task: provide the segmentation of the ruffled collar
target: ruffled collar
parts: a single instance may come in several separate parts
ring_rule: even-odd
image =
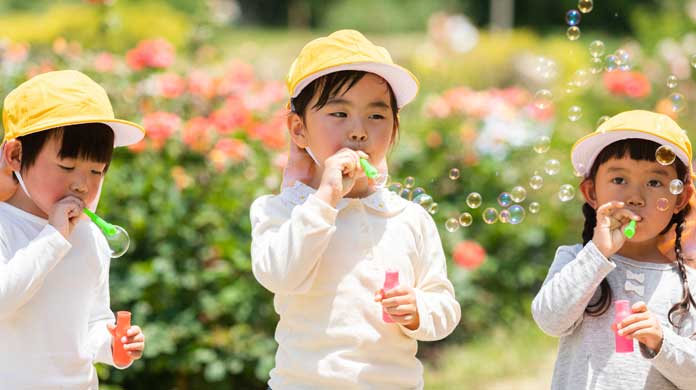
[[[378,213],[386,215],[392,215],[400,213],[411,203],[385,188],[379,188],[372,194],[364,198],[344,198],[340,200],[336,207],[338,211],[356,203],[360,203],[366,207]],[[299,205],[305,202],[309,195],[314,194],[316,190],[298,180],[294,185],[283,190],[280,195],[284,199],[293,204]]]

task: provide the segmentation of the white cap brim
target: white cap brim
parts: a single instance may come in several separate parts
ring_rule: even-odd
[[[136,143],[142,140],[145,134],[143,129],[125,121],[116,121],[112,122],[108,121],[99,122],[105,124],[111,127],[114,133],[114,147],[128,146]]]
[[[291,98],[297,97],[302,90],[313,81],[325,75],[336,72],[350,70],[362,71],[377,74],[388,82],[394,92],[396,99],[398,108],[401,108],[413,100],[417,94],[419,86],[417,82],[411,74],[406,70],[397,65],[371,62],[366,62],[362,63],[351,63],[327,68],[312,74],[300,81],[294,89]]]

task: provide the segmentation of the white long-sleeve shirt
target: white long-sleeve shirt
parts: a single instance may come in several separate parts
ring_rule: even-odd
[[[269,386],[275,390],[316,389],[421,389],[423,385],[423,368],[416,356],[417,340],[428,341],[442,339],[452,332],[460,319],[460,306],[454,298],[453,286],[447,278],[445,257],[436,227],[430,215],[420,206],[405,200],[384,189],[362,199],[342,199],[335,209],[312,194],[316,191],[298,181],[293,187],[287,188],[279,195],[261,197],[251,206],[253,272],[258,281],[273,293],[275,310],[281,316],[276,331],[278,346],[275,368],[271,371]],[[420,319],[420,327],[412,331],[400,325],[382,322],[382,305],[374,301],[374,293],[383,286],[386,267],[399,269],[399,283],[415,288]]]
[[[679,329],[670,324],[667,317],[672,306],[681,300],[682,293],[681,281],[675,264],[640,262],[616,254],[606,259],[591,241],[587,245],[563,246],[559,248],[544,284],[532,303],[532,314],[539,327],[549,335],[560,337],[560,343],[552,381],[552,390],[583,390],[587,389],[606,390],[622,389],[669,390],[679,389],[696,390],[696,309],[692,306]],[[615,353],[615,337],[611,326],[614,321],[614,302],[621,299],[629,300],[631,304],[642,300],[660,320],[664,336],[660,350],[656,353],[640,343],[635,343],[635,351],[631,353]],[[612,303],[609,310],[600,316],[593,317],[584,312],[589,302],[595,302],[599,297],[598,286],[605,277],[612,289]],[[696,292],[696,271],[686,266],[691,293]]]
[[[78,222],[68,241],[45,220],[0,201],[0,388],[11,390],[20,389],[25,390],[61,389],[72,390],[97,389],[98,379],[93,363],[100,362],[112,365],[111,340],[106,324],[115,320],[109,306],[109,250],[105,238],[93,224],[85,220]]]

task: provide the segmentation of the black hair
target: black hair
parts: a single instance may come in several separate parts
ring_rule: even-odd
[[[78,158],[107,164],[107,169],[112,159],[114,143],[114,132],[108,125],[101,123],[86,123],[54,128],[18,137],[22,147],[21,171],[25,171],[33,165],[42,149],[49,140],[54,138],[60,141],[61,145],[58,155],[61,159],[68,158]]]
[[[363,78],[369,72],[352,70],[334,72],[320,77],[314,80],[305,87],[295,98],[291,99],[291,111],[297,114],[304,120],[306,111],[309,104],[313,97],[318,93],[319,95],[317,102],[310,108],[316,110],[323,108],[331,98],[342,92],[344,93],[349,90]],[[394,131],[392,139],[394,140],[399,126],[398,119],[398,113],[399,111],[395,95],[390,84],[385,81],[389,92],[391,109],[394,120]]]
[[[696,303],[690,292],[681,245],[681,237],[685,218],[691,208],[689,204],[678,213],[673,215],[670,221],[660,234],[666,234],[674,224],[675,226],[675,250],[679,275],[682,282],[683,293],[681,301],[677,303],[669,310],[668,321],[677,328],[681,318],[690,311],[691,304],[696,307]],[[612,159],[621,159],[628,155],[631,159],[641,161],[656,161],[655,153],[660,144],[649,140],[639,139],[627,139],[612,143],[603,149],[594,161],[586,180],[594,180],[600,165]],[[609,309],[612,297],[612,291],[606,278],[600,283],[600,296],[597,301],[588,305],[585,311],[591,316],[601,316]],[[582,208],[585,219],[585,223],[582,235],[584,246],[592,239],[596,222],[596,211],[586,202]],[[678,177],[687,184],[691,180],[687,166],[677,158],[674,163]],[[673,316],[679,318],[675,323]]]

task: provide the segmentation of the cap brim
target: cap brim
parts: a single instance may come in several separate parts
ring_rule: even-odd
[[[371,62],[358,62],[328,67],[311,74],[300,81],[294,88],[291,98],[295,98],[308,85],[313,81],[324,75],[340,71],[351,70],[370,72],[378,75],[387,81],[391,87],[395,95],[398,108],[401,108],[413,100],[418,93],[419,85],[417,80],[413,74],[407,70],[395,64],[390,64]]]
[[[667,145],[671,147],[675,154],[687,167],[691,171],[691,163],[686,152],[677,145],[670,141],[656,135],[638,130],[613,130],[602,133],[592,133],[578,140],[572,149],[571,156],[572,163],[575,170],[586,177],[592,165],[599,154],[605,147],[615,142],[627,139],[641,139],[653,141],[663,145]]]
[[[145,135],[145,131],[143,127],[131,122],[120,120],[115,120],[111,121],[103,121],[101,122],[111,127],[114,132],[114,147],[128,146],[136,143],[142,140]]]

